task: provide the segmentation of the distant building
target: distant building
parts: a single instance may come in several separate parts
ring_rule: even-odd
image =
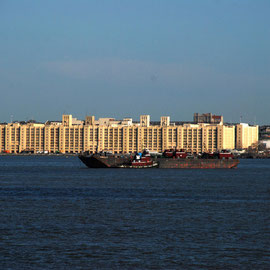
[[[0,124],[0,152],[19,153],[25,151],[37,153],[42,152],[55,153],[59,152],[64,153],[79,153],[83,151],[95,152],[96,150],[101,151],[110,151],[116,153],[121,153],[140,152],[146,148],[151,151],[162,152],[166,149],[176,148],[195,153],[206,152],[211,152],[224,149],[232,149],[236,148],[243,149],[247,148],[258,141],[258,126],[249,126],[248,124],[226,125],[219,123],[195,123],[171,122],[169,116],[162,116],[154,125],[150,120],[150,115],[140,115],[140,122],[135,122],[130,118],[125,118],[122,120],[116,120],[113,118],[101,118],[96,121],[94,116],[86,116],[85,121],[78,120],[70,115],[62,115],[62,121],[48,121],[45,123],[27,122],[5,123]]]
[[[266,149],[270,149],[270,139],[266,140],[263,140],[259,142],[264,145]]]
[[[258,125],[252,126],[249,125],[245,123],[241,123],[236,125],[236,148],[239,149],[246,149],[251,146],[258,143],[259,139],[259,129]]]
[[[260,126],[259,129],[259,139],[262,140],[270,140],[270,126],[268,125],[263,125],[265,126]]]
[[[202,123],[219,124],[223,124],[223,116],[214,115],[211,113],[203,113],[205,114],[194,113],[194,123]]]

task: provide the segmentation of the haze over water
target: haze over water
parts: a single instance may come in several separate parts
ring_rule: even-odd
[[[270,269],[270,160],[241,160],[238,170],[181,170],[159,169],[137,170],[115,169],[88,169],[76,157],[50,156],[0,156],[0,198],[1,202],[0,215],[0,269],[7,269]]]

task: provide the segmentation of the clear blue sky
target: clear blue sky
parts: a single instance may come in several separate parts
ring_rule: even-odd
[[[270,0],[132,0],[48,0],[44,1],[30,0],[0,0],[0,122],[9,121],[12,114],[14,120],[27,120],[33,118],[40,121],[60,119],[63,113],[69,113],[82,120],[86,114],[98,117],[109,117],[122,118],[128,116],[138,120],[140,114],[150,114],[152,120],[158,120],[163,115],[170,115],[172,120],[192,120],[193,112],[210,112],[224,115],[225,121],[239,122],[240,116],[244,122],[263,124],[270,124]]]

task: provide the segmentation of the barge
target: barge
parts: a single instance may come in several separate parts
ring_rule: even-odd
[[[89,154],[83,154],[79,155],[79,159],[89,168],[156,168],[160,168],[164,169],[168,168],[181,169],[217,169],[221,168],[223,169],[236,168],[239,163],[238,159],[234,158],[233,154],[228,151],[224,150],[220,152],[212,153],[204,153],[200,155],[190,155],[186,152],[182,150],[177,150],[169,149],[158,155],[150,155],[149,151],[145,150],[143,153],[127,154],[115,154],[103,152],[99,153]]]

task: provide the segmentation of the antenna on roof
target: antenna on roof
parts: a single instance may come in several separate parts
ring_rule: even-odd
[[[13,122],[13,115],[10,115],[10,118],[12,124]]]

